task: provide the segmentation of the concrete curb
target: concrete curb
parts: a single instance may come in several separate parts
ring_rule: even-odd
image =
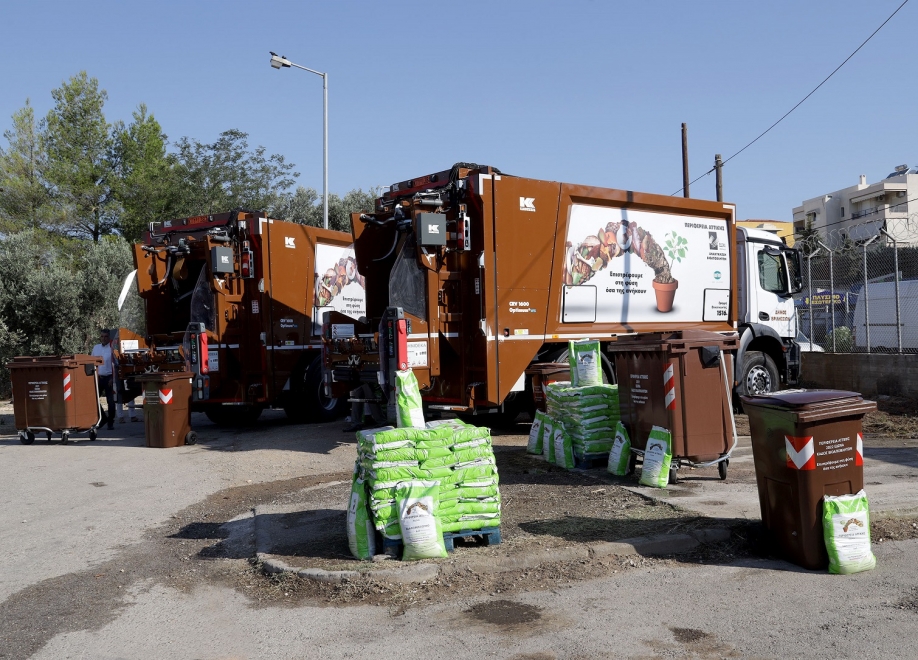
[[[579,561],[583,562],[614,555],[623,556],[638,555],[647,556],[681,554],[689,552],[704,544],[724,541],[730,538],[731,530],[721,527],[707,528],[687,533],[637,537],[614,542],[597,542],[580,546],[551,549],[542,549],[512,557],[474,557],[446,565],[422,562],[415,562],[381,569],[332,571],[314,568],[297,568],[258,549],[270,546],[264,531],[259,528],[257,510],[255,512],[256,557],[265,572],[270,574],[295,573],[298,577],[326,583],[339,583],[362,577],[370,577],[380,581],[406,584],[430,581],[440,576],[447,576],[467,572],[482,574],[492,574],[537,568],[544,564]]]

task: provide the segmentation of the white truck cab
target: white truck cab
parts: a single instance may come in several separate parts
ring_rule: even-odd
[[[759,394],[778,390],[783,385],[795,385],[800,378],[800,348],[796,341],[798,327],[793,295],[800,292],[802,287],[799,250],[788,247],[775,235],[766,231],[737,227],[738,276],[740,280],[738,308],[738,327],[740,346],[736,357],[735,388],[739,395]]]

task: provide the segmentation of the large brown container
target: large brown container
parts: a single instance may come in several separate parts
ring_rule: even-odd
[[[733,443],[732,400],[731,386],[733,369],[731,356],[724,353],[736,349],[737,338],[700,330],[686,330],[666,333],[648,333],[621,337],[607,348],[614,355],[620,396],[621,420],[627,429],[634,448],[643,450],[652,427],[661,426],[672,432],[674,464],[678,458],[694,462],[712,461],[730,453]]]
[[[180,372],[158,372],[146,374],[137,377],[137,382],[142,385],[146,444],[148,447],[167,448],[196,443],[196,434],[190,429],[190,404],[192,388],[191,382],[193,373],[185,371]]]
[[[858,393],[834,390],[789,390],[761,396],[742,397],[744,409],[749,415],[754,461],[763,523],[787,559],[807,569],[825,569],[828,563],[822,527],[822,501],[825,494],[833,496],[856,493],[863,488],[862,418],[865,414],[876,410],[876,402],[863,400]]]
[[[95,429],[101,422],[96,368],[103,363],[101,358],[83,354],[63,356],[17,357],[6,366],[10,370],[13,390],[14,420],[22,442],[27,445],[34,441],[35,431],[42,431],[48,434],[49,440],[53,432],[60,432],[65,443],[71,432],[90,431],[90,439],[95,440]]]
[[[556,363],[542,363],[531,365],[525,372],[526,376],[530,381],[534,400],[537,409],[543,412],[546,412],[546,405],[547,401],[544,388],[550,383],[569,380],[570,376],[570,365],[567,363]]]

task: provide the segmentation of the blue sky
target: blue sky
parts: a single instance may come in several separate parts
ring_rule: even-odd
[[[716,1],[416,2],[216,2],[159,0],[155,2],[78,2],[3,3],[0,48],[0,128],[9,129],[11,116],[29,97],[40,116],[51,108],[50,90],[84,69],[108,91],[107,119],[127,121],[138,104],[144,101],[173,141],[186,135],[209,143],[223,130],[237,128],[250,134],[250,146],[261,145],[297,164],[300,184],[322,189],[322,80],[304,71],[270,69],[269,49],[302,65],[329,73],[329,186],[331,193],[382,185],[447,168],[459,160],[486,163],[522,176],[669,194],[682,187],[680,123],[688,123],[691,176],[695,178],[711,167],[715,153],[731,156],[790,109],[838,65],[900,4],[901,0]],[[790,220],[792,208],[809,198],[857,183],[860,173],[875,182],[900,164],[918,165],[918,134],[915,130],[914,34],[918,25],[918,2],[910,2],[831,80],[778,127],[724,168],[725,199],[737,204],[739,217]],[[692,185],[693,197],[715,198],[712,174]]]

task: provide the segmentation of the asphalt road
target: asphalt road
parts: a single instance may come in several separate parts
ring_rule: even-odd
[[[588,580],[547,580],[451,601],[407,606],[317,606],[304,601],[262,603],[239,586],[238,574],[249,552],[245,496],[259,488],[268,493],[276,483],[279,500],[292,482],[306,487],[348,473],[354,458],[353,440],[341,432],[341,425],[288,425],[280,413],[268,413],[256,429],[224,431],[196,417],[199,445],[166,450],[144,448],[142,424],[117,425],[94,443],[20,445],[7,421],[0,428],[0,582],[0,658],[184,659],[480,657],[544,660],[556,658],[862,658],[913,657],[918,638],[918,539],[877,544],[878,569],[850,577],[799,570],[786,562],[749,558],[712,564],[701,560],[641,563]],[[917,449],[886,452],[865,467],[865,481],[883,483],[884,498],[908,491],[915,478]],[[207,562],[181,548],[203,537],[221,538],[223,560]],[[706,480],[700,502],[728,501],[727,481]],[[231,523],[222,515],[232,504],[239,514]],[[902,484],[890,486],[881,468]]]

